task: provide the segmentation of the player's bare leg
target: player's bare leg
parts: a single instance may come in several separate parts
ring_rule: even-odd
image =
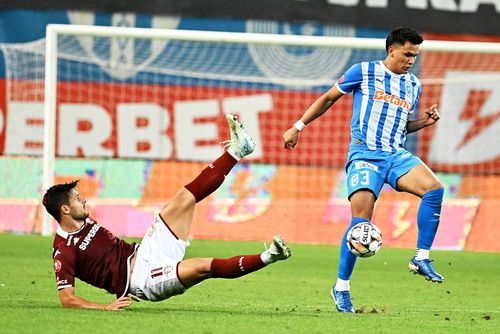
[[[415,256],[410,260],[409,265],[410,272],[420,275],[431,281],[440,283],[444,281],[444,277],[435,271],[432,264],[432,260],[429,259],[429,253],[439,224],[441,209],[444,193],[443,186],[433,172],[424,164],[419,164],[409,171],[409,172],[398,179],[397,184],[398,188],[405,191],[421,197],[422,201],[420,205],[417,217],[418,231],[417,251]]]
[[[419,164],[413,168],[406,174],[400,177],[397,181],[397,187],[401,190],[415,195],[421,197],[426,193],[432,190],[443,188],[442,184],[434,173],[424,164]]]
[[[178,268],[178,273],[179,279],[187,289],[188,288],[209,278],[237,278],[258,270],[272,263],[289,258],[291,255],[291,250],[285,243],[281,236],[277,235],[273,239],[269,248],[260,254],[246,255],[240,255],[225,259],[213,258],[197,258],[187,259],[180,262]]]
[[[172,201],[165,206],[160,213],[161,217],[175,235],[182,240],[187,240],[190,231],[193,218],[195,205],[202,200],[218,189],[223,182],[225,177],[238,162],[242,158],[252,153],[255,146],[253,139],[244,131],[244,127],[233,114],[227,114],[226,117],[229,127],[230,133],[230,138],[227,142],[228,149],[220,157],[210,164],[192,181],[183,188],[177,191]]]
[[[349,199],[351,206],[351,211],[352,217],[364,218],[370,221],[372,217],[374,209],[375,197],[371,191],[367,190],[359,190],[354,193]]]
[[[196,203],[194,195],[186,189],[183,188],[178,190],[171,202],[170,202],[161,210],[160,215],[163,220],[177,237],[183,240],[187,240],[189,235],[193,218],[195,205]]]

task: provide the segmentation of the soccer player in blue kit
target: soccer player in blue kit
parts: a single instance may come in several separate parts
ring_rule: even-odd
[[[410,120],[409,116],[415,110],[422,88],[420,80],[410,72],[419,53],[419,46],[424,39],[412,28],[399,28],[392,31],[386,39],[386,47],[387,55],[385,59],[355,64],[335,83],[333,87],[316,100],[295,124],[283,134],[284,148],[293,149],[298,143],[300,131],[308,124],[323,114],[339,99],[346,94],[353,93],[353,112],[350,125],[351,139],[346,167],[347,175],[348,198],[351,204],[352,222],[347,228],[341,243],[338,277],[331,291],[331,295],[339,312],[355,312],[351,302],[349,281],[355,265],[357,257],[348,250],[346,243],[347,231],[353,226],[361,222],[369,222],[372,218],[375,202],[384,183],[388,183],[396,190],[410,193],[420,197],[421,201],[417,217],[418,232],[417,253],[409,262],[409,270],[434,282],[444,282],[443,276],[436,272],[429,258],[429,253],[438,227],[444,192],[443,186],[434,173],[418,158],[404,148],[406,135],[436,123],[440,117],[436,104],[424,111],[421,118]]]

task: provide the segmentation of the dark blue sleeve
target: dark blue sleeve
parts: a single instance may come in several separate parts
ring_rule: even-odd
[[[354,65],[346,71],[344,75],[337,81],[335,85],[339,91],[345,94],[351,93],[353,91],[360,85],[363,79],[362,68],[361,63],[359,63]]]

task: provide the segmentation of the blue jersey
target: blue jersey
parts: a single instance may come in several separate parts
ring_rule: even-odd
[[[410,115],[414,110],[421,92],[421,81],[414,75],[409,73],[399,75],[392,72],[380,61],[358,63],[352,66],[335,84],[336,88],[344,94],[353,93],[353,113],[350,126],[351,132],[351,140],[350,151],[368,149],[374,151],[381,151],[393,153],[402,149],[406,138],[406,126]]]

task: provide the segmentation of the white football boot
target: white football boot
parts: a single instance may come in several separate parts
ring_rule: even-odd
[[[275,235],[270,246],[266,251],[267,252],[269,256],[270,262],[271,263],[289,258],[292,254],[290,249],[285,243],[283,239],[280,235]]]
[[[231,149],[238,157],[242,158],[252,153],[256,145],[253,139],[246,133],[242,124],[240,123],[235,115],[230,113],[225,115],[230,128],[230,140],[223,143]]]

